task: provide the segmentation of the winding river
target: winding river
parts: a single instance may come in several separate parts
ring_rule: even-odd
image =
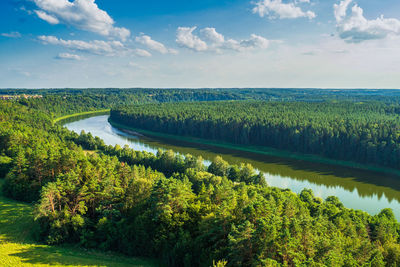
[[[201,156],[208,161],[212,160],[215,156],[220,155],[231,164],[243,162],[249,163],[264,173],[268,184],[280,188],[288,188],[297,193],[306,188],[312,189],[316,196],[323,198],[333,195],[337,196],[346,207],[363,210],[371,214],[377,214],[382,208],[391,208],[400,221],[400,177],[392,175],[343,167],[280,158],[223,148],[212,147],[214,146],[187,143],[171,140],[131,135],[123,132],[111,126],[108,122],[108,114],[94,117],[76,118],[64,121],[64,126],[73,131],[79,133],[83,130],[101,138],[108,145],[127,145],[136,150],[146,151],[156,153],[158,149],[171,149],[179,153]]]

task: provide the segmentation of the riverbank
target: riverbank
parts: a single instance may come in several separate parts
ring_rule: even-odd
[[[81,116],[98,115],[106,114],[110,112],[110,109],[101,109],[103,110],[99,110],[84,112],[71,114],[56,118],[53,120],[53,124],[55,124],[67,119],[68,119]]]
[[[346,207],[365,211],[373,215],[378,214],[383,208],[391,208],[400,220],[400,181],[399,176],[352,168],[284,158],[270,156],[214,146],[187,142],[180,139],[174,140],[163,138],[151,138],[148,134],[143,137],[124,134],[118,129],[112,127],[108,121],[109,115],[80,119],[76,118],[67,123],[63,122],[64,127],[79,134],[84,131],[100,138],[108,145],[114,146],[118,144],[122,147],[126,145],[135,150],[156,153],[158,149],[167,150],[172,150],[182,155],[189,154],[202,157],[206,160],[213,160],[218,154],[231,164],[249,163],[264,174],[269,186],[284,189],[289,189],[299,194],[304,188],[311,189],[319,197],[324,199],[330,196],[337,196]]]
[[[284,158],[295,160],[304,161],[343,167],[370,171],[393,175],[400,176],[400,171],[398,170],[382,167],[346,161],[336,160],[308,154],[302,154],[265,147],[239,145],[228,143],[184,136],[180,136],[145,130],[132,127],[115,122],[109,118],[108,121],[114,127],[124,131],[130,131],[135,132],[152,137],[164,139],[168,139],[178,141],[182,141],[190,143],[206,145],[223,148],[265,155],[273,157]]]

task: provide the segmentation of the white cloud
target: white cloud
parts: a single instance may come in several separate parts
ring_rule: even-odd
[[[55,58],[60,59],[74,60],[78,60],[78,61],[82,59],[79,55],[67,53],[61,53]]]
[[[334,4],[334,14],[337,22],[340,22],[346,17],[347,9],[349,5],[352,1],[353,0],[346,0],[342,1],[338,4]]]
[[[236,51],[243,51],[251,49],[264,49],[268,48],[269,44],[269,40],[263,37],[253,34],[252,34],[250,38],[244,40],[238,41],[231,39],[230,39],[223,43],[218,48],[235,50]]]
[[[215,28],[210,28],[208,27],[200,30],[200,34],[202,35],[205,40],[203,40],[198,36],[192,33],[197,27],[188,28],[184,28],[180,27],[177,32],[177,43],[180,45],[198,52],[203,51],[212,51],[221,52],[221,50],[228,50],[243,51],[251,49],[266,49],[269,44],[269,40],[263,37],[253,34],[251,35],[249,39],[245,39],[239,41],[232,39],[225,40],[225,37],[221,34],[217,32]]]
[[[46,44],[57,45],[65,47],[70,49],[74,51],[79,51],[97,55],[111,56],[122,55],[132,55],[142,57],[150,57],[153,55],[146,50],[142,49],[132,49],[127,47],[119,41],[106,41],[96,40],[92,41],[72,40],[64,40],[60,38],[53,36],[39,36],[38,38],[42,43]],[[72,54],[64,53],[62,56],[58,55],[58,58],[69,59],[79,59]]]
[[[197,36],[193,35],[193,31],[198,27],[190,27],[192,28],[186,27],[178,27],[177,32],[177,36],[176,41],[180,46],[185,47],[191,49],[195,51],[206,51],[208,48],[207,44]]]
[[[346,11],[353,0],[344,0],[339,3],[334,5],[334,12],[337,24],[337,29],[341,38],[350,43],[359,43],[368,40],[383,39],[391,35],[400,35],[400,20],[392,18],[387,19],[382,16],[374,20],[369,20],[364,17],[363,13],[363,9],[356,4],[352,6],[350,14]]]
[[[76,0],[72,2],[68,0],[33,0],[40,9],[35,11],[38,17],[52,24],[62,23],[73,26],[79,29],[88,31],[100,34],[104,36],[119,38],[124,41],[130,36],[130,32],[127,28],[114,27],[115,22],[106,12],[98,8],[98,7],[94,0]]]
[[[269,42],[266,38],[253,34],[252,33],[250,39],[242,40],[240,43],[242,48],[257,48],[264,49],[268,48],[269,44]]]
[[[309,0],[302,0],[290,3],[282,3],[282,0],[262,0],[256,3],[253,9],[253,13],[257,14],[261,17],[267,16],[270,18],[291,19],[305,17],[312,19],[316,17],[315,13],[311,11],[304,11],[296,4],[301,3],[309,3]]]
[[[225,39],[223,35],[215,31],[217,29],[208,27],[201,30],[200,31],[200,32],[204,37],[207,40],[213,43],[224,43],[225,41]]]
[[[177,54],[178,52],[174,49],[169,49],[165,47],[165,45],[152,39],[150,36],[145,35],[141,35],[135,38],[136,42],[137,42],[145,46],[149,49],[156,51],[163,54],[169,54],[167,53],[173,54]]]
[[[152,55],[151,53],[146,50],[140,49],[135,49],[134,52],[137,56],[144,57],[151,57]]]
[[[0,35],[4,37],[13,38],[20,38],[21,36],[22,35],[18,32],[14,31],[15,32],[5,33],[1,33]]]
[[[46,44],[59,45],[73,50],[77,50],[94,54],[101,55],[107,55],[111,56],[121,52],[127,50],[121,42],[117,41],[104,41],[96,40],[88,42],[79,40],[64,40],[60,38],[53,36],[40,36],[37,38]]]
[[[47,22],[51,24],[58,24],[60,23],[59,20],[55,17],[48,14],[47,13],[40,10],[35,10],[34,12],[36,13],[38,17]]]

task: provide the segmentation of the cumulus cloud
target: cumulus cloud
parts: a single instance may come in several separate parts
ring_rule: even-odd
[[[98,55],[114,55],[125,50],[127,50],[124,46],[120,41],[106,41],[96,40],[88,42],[79,40],[64,40],[60,38],[53,36],[40,36],[37,38],[45,44],[59,45],[70,49],[75,50],[81,51]]]
[[[207,44],[197,36],[193,34],[193,31],[198,27],[178,27],[177,31],[176,40],[177,44],[178,44],[183,47],[185,47],[191,49],[195,51],[206,51],[208,48]]]
[[[162,54],[169,54],[167,53],[173,54],[177,54],[178,52],[174,49],[170,49],[165,47],[165,45],[152,39],[150,36],[146,35],[141,35],[135,38],[136,42],[137,42],[143,45],[149,49],[155,51],[156,51]]]
[[[22,35],[18,32],[14,31],[15,32],[5,33],[1,33],[0,35],[4,37],[13,38],[20,38],[21,36]]]
[[[348,12],[348,8],[352,1],[353,0],[344,0],[339,3],[334,5],[334,14],[336,19],[339,36],[347,42],[352,43],[359,43],[368,40],[383,39],[391,35],[400,35],[400,20],[392,18],[387,19],[382,15],[374,20],[369,20],[364,17],[363,13],[363,9],[356,4],[351,8],[351,12]]]
[[[350,4],[353,1],[351,0],[345,0],[343,1],[342,1],[338,4],[334,4],[334,13],[336,20],[338,23],[342,21],[346,17],[347,9]]]
[[[225,41],[225,39],[223,35],[215,31],[217,29],[208,27],[201,30],[200,31],[200,32],[204,37],[207,40],[213,43],[224,43]]]
[[[304,17],[311,19],[315,18],[316,14],[311,11],[303,11],[297,4],[305,3],[309,3],[309,0],[301,0],[289,3],[282,3],[282,0],[262,0],[255,3],[255,7],[252,10],[254,14],[257,14],[261,17],[267,16],[270,18],[288,19],[292,19]]]
[[[214,51],[219,52],[222,50],[226,50],[243,51],[251,49],[266,49],[269,45],[269,40],[263,37],[253,34],[251,35],[249,39],[239,40],[230,39],[226,40],[224,36],[216,31],[216,29],[208,27],[203,29],[199,31],[203,39],[193,33],[196,28],[197,27],[187,28],[179,27],[177,33],[177,43],[182,46],[198,52],[203,51]]]
[[[130,32],[127,28],[114,27],[115,22],[106,12],[98,8],[98,7],[94,0],[76,0],[72,2],[68,0],[33,0],[39,9],[40,10],[34,10],[38,17],[52,24],[57,24],[61,23],[73,26],[79,29],[96,33],[105,36],[118,38],[124,41],[130,36]]]
[[[74,60],[76,60],[78,61],[82,59],[79,55],[67,53],[61,53],[55,58],[58,59]]]
[[[243,40],[240,43],[241,47],[246,48],[257,48],[264,49],[268,48],[269,44],[269,42],[266,38],[253,34],[251,34],[251,36],[249,39]]]

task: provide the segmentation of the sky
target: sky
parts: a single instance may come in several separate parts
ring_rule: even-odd
[[[400,88],[400,0],[200,0],[179,0],[175,1],[157,0],[148,1],[128,0],[0,0],[0,88],[106,88],[110,87],[185,88],[249,88]]]

